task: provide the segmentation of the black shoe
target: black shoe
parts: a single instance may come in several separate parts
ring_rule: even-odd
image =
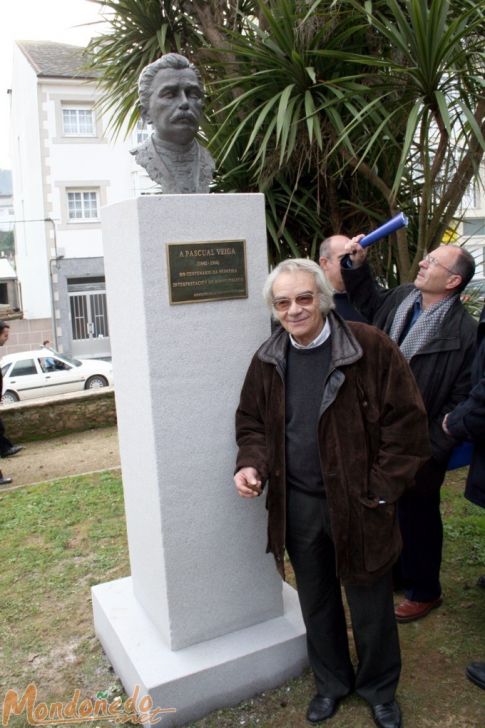
[[[485,588],[485,575],[483,575],[479,577],[477,581],[477,586],[482,587],[480,588]]]
[[[466,670],[466,674],[469,679],[475,684],[481,688],[485,690],[485,662],[472,662],[467,666]]]
[[[336,711],[338,706],[338,700],[330,697],[325,697],[317,694],[310,702],[306,715],[307,720],[312,723],[320,723],[332,717]]]
[[[16,454],[21,450],[25,448],[24,447],[19,445],[14,445],[2,453],[1,452],[1,457],[7,457],[12,456]]]
[[[6,485],[12,482],[12,478],[6,477],[8,478],[2,477],[0,477],[0,486],[5,485]]]
[[[399,706],[397,702],[394,700],[387,703],[371,706],[374,720],[376,724],[379,728],[401,728],[401,714]]]

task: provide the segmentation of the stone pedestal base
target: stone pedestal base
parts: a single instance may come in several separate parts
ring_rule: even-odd
[[[254,352],[270,333],[270,315],[260,296],[268,272],[264,199],[263,194],[151,195],[121,202],[103,209],[103,233],[117,413],[131,572],[131,577],[93,588],[94,621],[97,634],[128,694],[150,695],[155,707],[177,710],[155,725],[178,726],[279,684],[300,672],[306,663],[306,639],[296,593],[282,584],[270,555],[266,554],[267,516],[264,498],[248,501],[237,496],[232,478],[236,456],[234,418],[244,377]],[[172,305],[172,277],[167,254],[169,244],[180,244],[182,258],[197,257],[199,279],[210,269],[211,257],[201,243],[218,244],[224,256],[221,279],[238,271],[230,241],[244,241],[247,297]],[[214,272],[208,280],[218,283]]]
[[[92,590],[95,630],[110,661],[128,693],[132,694],[136,686],[140,687],[139,695],[150,695],[155,707],[176,709],[175,713],[167,713],[159,724],[165,726],[179,726],[202,717],[215,709],[236,704],[246,698],[278,685],[301,672],[307,663],[305,631],[295,589],[285,584],[283,589],[284,609],[283,615],[231,633],[172,652],[161,639],[159,633],[133,595],[131,577],[95,586]]]

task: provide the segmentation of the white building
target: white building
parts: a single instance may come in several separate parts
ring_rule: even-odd
[[[101,207],[139,194],[139,188],[147,189],[153,184],[135,163],[128,150],[136,144],[134,137],[114,142],[107,136],[107,120],[95,109],[96,95],[95,75],[83,71],[82,48],[48,41],[17,41],[14,53],[11,99],[13,187],[16,227],[16,259],[23,318],[12,325],[8,349],[12,351],[38,347],[46,338],[59,350],[79,356],[108,356],[110,352],[100,220]]]
[[[14,266],[13,253],[10,248],[1,246],[0,252],[0,319],[21,317],[19,306],[18,283]],[[12,176],[10,170],[0,170],[0,236],[13,235],[14,222],[14,211],[12,191]]]
[[[462,219],[459,226],[459,232],[460,234],[459,243],[464,244],[474,256],[477,265],[475,279],[481,281],[485,280],[485,165],[481,166],[481,177],[482,183],[475,181],[472,182],[463,198],[461,206],[461,211]]]
[[[14,212],[12,190],[12,186],[11,171],[0,169],[0,231],[9,231],[13,229]]]

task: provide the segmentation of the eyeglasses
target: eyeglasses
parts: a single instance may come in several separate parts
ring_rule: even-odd
[[[428,254],[426,255],[425,255],[422,262],[426,262],[428,265],[439,266],[443,268],[447,271],[452,275],[459,275],[453,270],[449,268],[440,262],[436,257],[429,254]]]
[[[279,312],[283,312],[288,311],[293,301],[300,307],[308,307],[312,305],[315,297],[314,293],[309,292],[297,295],[294,299],[283,298],[273,299],[272,303],[274,308]]]

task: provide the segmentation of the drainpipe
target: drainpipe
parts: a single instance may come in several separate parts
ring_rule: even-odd
[[[49,257],[49,271],[51,295],[51,305],[53,324],[53,330],[54,348],[58,351],[57,325],[56,322],[55,309],[54,286],[52,263],[56,265],[57,270],[59,270],[58,261],[65,257],[62,255],[58,255],[57,244],[56,226],[54,220],[50,218],[44,218],[44,221],[52,224],[54,249],[55,254],[53,258]]]

